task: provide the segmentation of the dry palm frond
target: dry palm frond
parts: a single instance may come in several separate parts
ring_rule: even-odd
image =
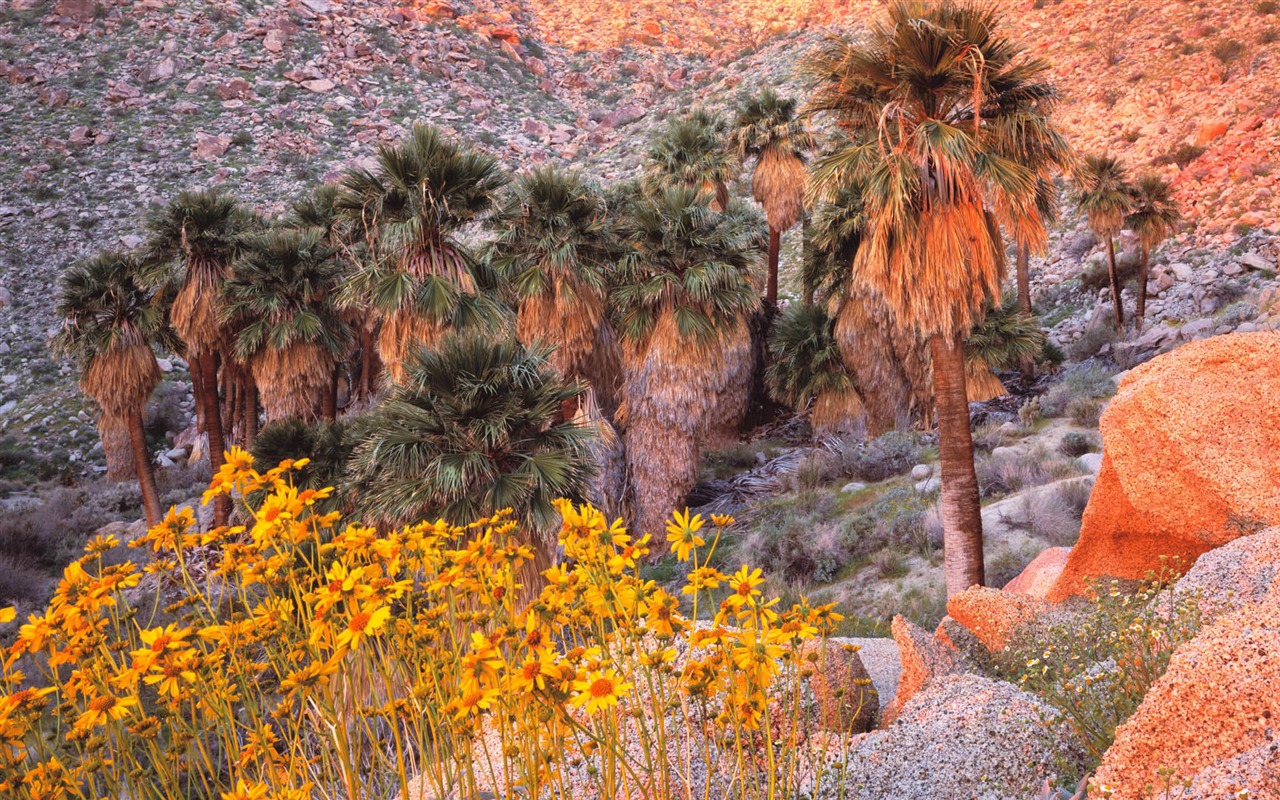
[[[141,341],[130,344],[122,344],[93,357],[88,363],[81,380],[81,388],[101,406],[105,415],[122,418],[143,408],[151,394],[160,383],[161,375],[154,353],[149,345]]]
[[[750,402],[754,375],[754,357],[750,331],[744,320],[722,332],[718,346],[721,369],[706,376],[716,394],[716,403],[708,418],[706,447],[714,447],[737,440]]]
[[[968,402],[983,402],[1007,394],[1008,390],[985,362],[980,360],[968,360],[965,365],[966,381],[966,391]]]
[[[397,384],[402,383],[406,375],[405,360],[417,347],[434,348],[448,331],[448,326],[434,322],[411,311],[398,310],[390,313],[383,322],[378,337],[379,355],[391,381]]]
[[[803,161],[792,154],[777,148],[768,148],[760,155],[759,162],[752,176],[751,184],[753,196],[764,208],[770,230],[785,231],[794,226],[804,213],[808,181],[808,173]]]
[[[334,363],[332,354],[323,346],[314,342],[298,341],[284,348],[266,347],[257,352],[251,360],[252,373],[259,390],[266,421],[271,422],[291,418],[307,421],[315,420],[318,412],[321,393],[328,390],[333,381]]]
[[[855,431],[865,427],[866,409],[858,392],[851,388],[843,390],[820,392],[814,401],[811,422],[815,434],[822,436]]]
[[[602,295],[569,278],[557,276],[550,291],[530,297],[521,302],[517,315],[516,331],[518,339],[527,346],[539,341],[555,344],[555,348],[550,357],[550,362],[560,375],[571,379],[584,375],[586,363],[590,358],[600,334],[600,328],[605,319],[605,303]]]
[[[851,292],[838,310],[834,332],[845,365],[861,392],[867,416],[869,433],[874,436],[906,425],[912,418],[926,412],[929,380],[921,345],[915,336],[897,325],[888,307],[871,293]]]
[[[229,264],[194,263],[188,267],[188,279],[182,285],[175,297],[170,314],[174,330],[186,345],[188,358],[193,359],[205,354],[220,352],[226,343],[227,333],[222,320],[221,294],[223,285],[230,275]]]

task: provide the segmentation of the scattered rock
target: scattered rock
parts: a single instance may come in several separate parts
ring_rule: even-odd
[[[331,91],[335,86],[335,82],[326,78],[322,79],[307,80],[302,82],[302,86],[313,93],[321,93]]]
[[[1247,752],[1273,744],[1280,714],[1280,594],[1272,593],[1266,600],[1222,617],[1174,653],[1166,673],[1155,682],[1132,717],[1117,729],[1115,741],[1105,754],[1093,780],[1114,787],[1116,800],[1136,800],[1145,796],[1145,786],[1161,781],[1156,772],[1165,767],[1177,778],[1189,779],[1216,768]]]
[[[1228,123],[1218,121],[1202,124],[1198,130],[1196,137],[1196,145],[1205,145],[1225,135],[1229,128]]]
[[[215,92],[221,100],[243,100],[252,97],[252,85],[246,80],[242,78],[234,78],[216,87]]]
[[[911,471],[911,476],[914,481],[922,481],[930,477],[933,472],[932,466],[928,464],[916,464]]]
[[[1103,457],[1103,453],[1086,453],[1076,458],[1077,463],[1085,470],[1091,474],[1097,475],[1100,470],[1102,465]]]
[[[841,487],[840,491],[844,493],[855,493],[863,490],[867,488],[867,484],[862,482],[852,481]],[[0,305],[4,305],[1,302]]]
[[[1034,619],[1049,609],[1051,604],[1039,597],[984,587],[974,587],[948,598],[947,605],[948,615],[975,635],[990,652],[997,653],[1002,651],[1017,628]]]
[[[1103,460],[1084,516],[1081,535],[1048,599],[1055,602],[1084,592],[1090,578],[1138,579],[1162,566],[1162,556],[1180,560],[1184,569],[1204,552],[1240,537],[1239,519],[1258,524],[1280,524],[1280,463],[1274,458],[1280,443],[1280,333],[1262,332],[1214,338],[1186,345],[1132,370],[1102,416]]]
[[[195,146],[195,157],[208,160],[222,156],[229,148],[232,143],[232,137],[223,135],[215,136],[197,132],[197,138]]]

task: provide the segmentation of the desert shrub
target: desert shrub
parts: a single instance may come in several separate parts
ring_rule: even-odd
[[[974,429],[972,434],[975,451],[982,453],[989,453],[995,448],[1009,445],[1018,437],[1004,427],[1004,423],[988,423]]]
[[[1029,533],[1055,546],[1073,546],[1079,538],[1083,510],[1087,504],[1092,482],[1085,479],[1062,481],[1051,491],[1039,492],[1028,498],[1025,513]]]
[[[1274,0],[1259,0],[1255,4],[1254,8],[1256,13],[1260,15],[1268,15],[1275,14],[1280,5]]]
[[[590,507],[557,502],[565,562],[527,603],[516,578],[532,555],[508,512],[460,525],[423,523],[381,532],[313,511],[321,493],[294,489],[288,471],[253,472],[246,454],[235,452],[215,479],[216,490],[265,499],[246,508],[248,526],[196,533],[190,512],[172,513],[137,542],[159,556],[146,576],[132,563],[109,566],[106,556],[120,544],[109,537],[92,541],[60,584],[60,601],[23,628],[0,662],[0,707],[8,710],[0,759],[0,783],[29,798],[30,777],[64,780],[70,794],[100,797],[387,797],[477,795],[547,797],[572,784],[587,796],[628,796],[643,773],[647,796],[667,800],[693,789],[699,796],[755,798],[799,795],[801,780],[824,787],[822,797],[846,797],[844,770],[814,748],[808,675],[825,670],[822,642],[842,619],[833,604],[780,606],[763,594],[760,572],[745,566],[731,576],[704,566],[730,520],[676,514],[666,529],[675,558],[693,566],[683,591],[672,595],[638,573],[650,538],[635,539]],[[153,616],[158,597],[136,586],[165,586],[164,602],[180,619]],[[825,733],[823,747],[849,747],[851,731]],[[322,574],[309,566],[314,541],[326,541]],[[845,688],[851,706],[875,697]],[[715,627],[694,629],[700,606]],[[800,647],[817,641],[813,659],[799,657]]]
[[[919,461],[924,448],[919,436],[910,432],[890,431],[871,441],[849,455],[845,466],[850,477],[869,482],[881,481],[908,471]]]
[[[1090,452],[1095,452],[1100,448],[1096,438],[1089,434],[1071,431],[1063,436],[1058,448],[1060,452],[1069,457],[1075,458]]]
[[[1069,418],[1077,425],[1093,428],[1098,426],[1103,406],[1102,401],[1096,398],[1076,397],[1069,402],[1066,412]]]
[[[891,620],[894,615],[900,614],[919,626],[928,630],[934,630],[947,614],[945,587],[939,585],[926,587],[914,586],[899,594],[884,595],[872,604],[872,614],[879,618]]]
[[[992,587],[1001,588],[1018,576],[1035,557],[1035,553],[1029,553],[1021,549],[1003,548],[987,559],[985,574],[987,585]]]
[[[847,536],[844,529],[830,520],[831,511],[816,510],[806,513],[792,509],[760,517],[754,521],[750,532],[739,544],[736,554],[738,560],[760,565],[771,578],[785,583],[806,587],[816,583],[827,583],[835,579],[838,572],[850,559]]]
[[[1044,445],[1037,445],[1023,452],[1013,454],[979,455],[975,460],[975,468],[982,497],[996,497],[1019,492],[1025,489],[1045,484],[1064,476],[1065,467]]]
[[[1115,344],[1119,339],[1119,335],[1109,321],[1105,319],[1099,319],[1082,333],[1080,337],[1069,346],[1070,357],[1078,362],[1098,356],[1105,347]]]
[[[1152,160],[1153,166],[1162,166],[1173,164],[1185,169],[1188,165],[1197,159],[1207,151],[1206,147],[1187,142],[1182,142],[1169,152]]]
[[[1079,275],[1080,287],[1086,291],[1097,292],[1110,287],[1109,267],[1105,257],[1090,259]],[[1136,281],[1140,266],[1140,260],[1137,252],[1127,251],[1121,251],[1116,254],[1117,271],[1122,289]]]
[[[872,555],[870,562],[878,577],[882,579],[892,579],[904,576],[909,571],[902,553],[892,548],[883,548]]]
[[[1003,675],[1038,695],[1060,711],[1079,736],[1091,759],[1093,769],[1114,740],[1116,728],[1132,715],[1153,683],[1164,673],[1175,649],[1196,636],[1203,622],[1198,595],[1171,592],[1177,573],[1152,574],[1134,593],[1122,592],[1118,584],[1095,586],[1087,606],[1073,613],[1050,614],[1016,634],[997,661]]]
[[[1212,52],[1215,58],[1225,65],[1233,62],[1239,59],[1245,53],[1245,48],[1244,44],[1234,39],[1224,39],[1214,45]]]
[[[1098,365],[1087,365],[1074,368],[1064,372],[1063,377],[1040,398],[1041,413],[1048,417],[1061,417],[1066,413],[1071,400],[1079,397],[1096,398],[1108,398],[1115,394],[1116,387],[1110,373]]]
[[[1232,303],[1222,310],[1219,317],[1220,324],[1236,327],[1243,323],[1253,321],[1258,315],[1259,311],[1258,307],[1251,303],[1243,301],[1238,301]]]

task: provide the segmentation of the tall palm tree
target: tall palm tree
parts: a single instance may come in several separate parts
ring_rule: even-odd
[[[814,432],[822,434],[851,429],[861,422],[865,413],[862,397],[852,376],[846,367],[834,333],[835,320],[819,305],[794,304],[786,308],[776,320],[769,338],[771,360],[765,376],[770,391],[776,400],[799,410],[813,403],[811,422]]]
[[[549,566],[559,520],[551,501],[561,497],[581,499],[592,472],[587,442],[591,429],[560,419],[561,406],[583,392],[582,384],[562,381],[549,366],[545,349],[528,350],[512,339],[494,339],[481,333],[454,332],[446,335],[434,349],[416,348],[405,364],[405,376],[365,422],[350,465],[356,505],[365,518],[390,526],[442,517],[459,524],[512,507],[524,533],[535,537],[540,550],[536,566]]]
[[[1074,179],[1076,187],[1075,202],[1087,216],[1089,228],[1105,242],[1112,297],[1115,311],[1115,325],[1118,332],[1124,329],[1124,315],[1120,282],[1116,262],[1114,240],[1122,228],[1127,214],[1133,209],[1132,189],[1127,180],[1127,171],[1118,159],[1108,154],[1099,155],[1091,154],[1084,157],[1076,167]]]
[[[760,245],[755,216],[735,202],[723,214],[711,211],[701,190],[677,185],[635,202],[620,227],[627,246],[613,298],[628,369],[625,391],[628,466],[633,485],[637,522],[642,530],[661,532],[664,518],[680,504],[695,482],[702,438],[735,414],[740,421],[749,392],[752,357],[747,318],[759,304],[751,273]]]
[[[1136,328],[1140,333],[1144,323],[1146,304],[1146,288],[1149,277],[1151,253],[1171,234],[1182,217],[1170,185],[1157,174],[1143,174],[1132,188],[1132,204],[1124,225],[1137,234],[1141,251],[1135,317]]]
[[[309,422],[321,415],[332,420],[336,360],[344,354],[351,338],[349,329],[334,306],[338,268],[332,248],[324,244],[320,230],[276,228],[249,239],[244,253],[234,264],[232,277],[224,287],[224,320],[241,320],[230,350],[233,356],[247,365],[261,394],[267,422],[293,418]]]
[[[593,388],[598,402],[609,416],[616,408],[621,372],[621,353],[608,311],[608,276],[619,254],[602,193],[579,175],[545,167],[525,174],[516,181],[499,212],[488,220],[496,235],[490,246],[490,262],[515,291],[517,312],[516,336],[528,348],[540,342],[555,346],[548,361],[562,378],[585,381]]]
[[[353,169],[344,176],[338,204],[353,221],[361,237],[371,243],[370,257],[357,276],[343,287],[347,305],[367,297],[382,323],[379,344],[380,358],[393,381],[399,382],[406,375],[402,363],[417,344],[434,345],[449,328],[475,323],[494,324],[501,309],[484,291],[486,280],[482,267],[458,237],[463,227],[481,220],[492,210],[498,191],[507,181],[495,159],[446,140],[435,127],[417,124],[406,138],[394,146],[379,146],[376,170]]]
[[[815,86],[811,110],[828,114],[849,139],[815,165],[814,180],[819,191],[838,189],[853,175],[861,178],[868,225],[853,264],[854,280],[877,291],[901,323],[928,339],[938,422],[947,591],[951,595],[984,581],[982,527],[967,400],[963,340],[990,299],[998,296],[1005,269],[1002,225],[1029,242],[1045,236],[1035,204],[1037,171],[1014,158],[1010,140],[1041,112],[1041,101],[1053,96],[1044,61],[1026,57],[1024,50],[999,34],[995,11],[945,0],[933,4],[904,0],[890,5],[887,21],[876,24],[865,39],[830,37],[807,61],[806,70]]]
[[[229,195],[218,191],[185,191],[148,218],[148,261],[157,268],[151,272],[150,280],[171,283],[176,289],[170,313],[172,326],[182,342],[193,373],[193,384],[204,421],[212,470],[216,473],[223,463],[225,442],[219,395],[219,361],[229,338],[222,311],[222,286],[230,276],[231,265],[239,253],[244,234],[258,225],[255,216]],[[215,500],[215,525],[226,525],[230,510],[229,498],[221,496]]]
[[[658,191],[671,186],[684,186],[707,192],[711,195],[711,207],[718,211],[727,210],[729,203],[728,184],[734,180],[738,169],[735,158],[726,141],[726,126],[722,119],[699,108],[684,117],[671,120],[665,129],[656,137],[649,150],[645,173],[646,184],[650,191]]]
[[[833,333],[845,366],[858,387],[864,407],[868,434],[874,436],[924,420],[932,408],[932,392],[927,349],[915,331],[904,328],[879,294],[853,279],[852,268],[866,230],[867,218],[860,184],[856,180],[836,189],[829,200],[817,204],[809,232],[809,247],[803,275],[806,298],[825,304],[835,321]]]
[[[765,301],[768,306],[776,307],[778,292],[778,267],[781,234],[795,225],[804,215],[808,175],[805,165],[806,154],[816,146],[816,139],[796,112],[797,104],[794,99],[780,97],[771,87],[765,87],[759,94],[748,99],[740,109],[730,132],[731,144],[741,159],[756,158],[751,180],[752,195],[765,210],[769,230],[768,267]]]
[[[54,349],[78,362],[82,370],[80,386],[102,409],[98,423],[109,464],[115,463],[109,477],[122,479],[120,464],[132,463],[132,469],[123,469],[137,474],[148,526],[160,523],[161,511],[143,424],[145,405],[162,378],[152,346],[167,339],[163,311],[153,300],[153,290],[146,287],[141,263],[133,256],[109,251],[73,265],[62,277],[57,313],[65,322],[53,340]],[[111,431],[126,428],[129,448],[124,454],[114,452]]]

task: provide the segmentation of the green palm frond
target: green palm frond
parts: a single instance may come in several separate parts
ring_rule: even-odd
[[[770,361],[766,374],[766,379],[770,392],[776,400],[799,409],[823,392],[844,392],[855,388],[852,378],[845,367],[834,333],[835,321],[821,306],[794,304],[784,310],[775,323],[769,337]]]
[[[1025,358],[1038,358],[1042,354],[1047,338],[1037,318],[1020,312],[1015,294],[1006,295],[1000,304],[993,304],[981,320],[970,332],[965,341],[965,352],[967,360],[984,362],[992,370],[1015,370]]]
[[[728,134],[729,145],[739,158],[760,157],[769,149],[803,161],[816,146],[816,139],[798,113],[796,99],[782,97],[771,87],[766,86],[758,94],[747,98],[740,107]]]
[[[148,283],[155,284],[167,280],[182,281],[189,265],[204,263],[229,263],[240,251],[244,238],[264,227],[261,220],[229,194],[216,190],[182,191],[167,205],[149,215],[147,222],[148,237],[146,262],[150,267],[145,276]]]
[[[318,229],[276,228],[247,240],[245,252],[234,264],[232,277],[223,288],[223,315],[224,321],[238,323],[233,351],[238,358],[246,360],[264,347],[283,351],[296,342],[319,344],[335,359],[343,353],[351,338],[350,328],[340,317],[334,305],[336,282],[339,272],[334,249],[326,245]]]
[[[1132,209],[1133,201],[1132,189],[1128,182],[1127,171],[1119,159],[1108,154],[1090,154],[1081,159],[1074,171],[1073,178],[1075,189],[1073,200],[1089,220],[1089,225],[1097,235],[1103,238],[1111,238],[1119,233],[1125,217]]]
[[[653,142],[649,151],[645,174],[647,187],[652,191],[659,191],[665,187],[681,186],[713,190],[721,201],[727,200],[723,187],[734,179],[737,169],[734,156],[726,141],[726,127],[723,120],[702,110],[696,110],[687,116],[672,120]]]
[[[855,183],[841,188],[816,207],[808,230],[809,246],[802,268],[802,282],[806,295],[812,295],[824,301],[843,296],[848,289],[853,275],[854,261],[866,230],[867,222],[861,184]]]
[[[83,368],[95,358],[116,349],[137,344],[155,345],[176,348],[177,343],[167,326],[163,311],[156,300],[156,290],[147,286],[147,270],[142,261],[134,255],[115,251],[104,251],[94,256],[75,263],[62,275],[55,313],[63,321],[51,344],[58,353],[75,361]]]
[[[741,318],[759,302],[751,279],[763,245],[760,220],[756,214],[735,201],[722,215],[711,211],[697,188],[673,187],[636,201],[619,225],[625,248],[612,298],[617,314],[619,335],[636,345],[646,339],[662,310],[674,311],[682,334],[704,338],[722,330],[727,323]]]
[[[1181,213],[1169,183],[1157,175],[1148,173],[1141,176],[1131,190],[1131,207],[1124,224],[1136,233],[1144,247],[1149,251],[1154,249],[1170,235],[1181,220]]]
[[[592,470],[587,444],[592,430],[559,420],[562,404],[580,396],[583,386],[559,380],[547,365],[545,351],[527,350],[511,339],[494,341],[491,336],[453,333],[433,351],[418,350],[407,365],[406,378],[371,415],[354,455],[352,480],[361,487],[355,502],[366,515],[392,524],[428,519],[470,520],[510,506],[530,529],[546,532],[555,523],[554,498],[581,498]]]

